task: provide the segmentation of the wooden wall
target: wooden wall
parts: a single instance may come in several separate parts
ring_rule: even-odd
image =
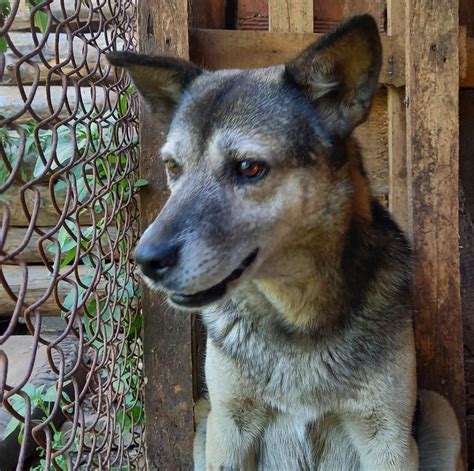
[[[465,356],[466,398],[466,414],[467,436],[470,463],[474,469],[474,132],[474,90],[462,90],[460,94],[460,243],[460,252],[461,284]]]

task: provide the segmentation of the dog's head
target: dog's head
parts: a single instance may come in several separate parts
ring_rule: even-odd
[[[143,234],[135,254],[145,279],[149,285],[166,291],[172,303],[183,308],[197,308],[219,301],[245,278],[280,276],[281,266],[287,270],[300,247],[325,246],[347,219],[352,190],[348,177],[346,141],[355,127],[366,119],[376,90],[381,63],[381,46],[376,24],[370,16],[358,16],[348,20],[287,64],[256,70],[227,70],[208,72],[180,59],[124,53],[109,54],[111,64],[126,68],[139,92],[159,119],[165,120],[169,129],[164,146],[157,150],[166,165],[171,195],[158,217]]]

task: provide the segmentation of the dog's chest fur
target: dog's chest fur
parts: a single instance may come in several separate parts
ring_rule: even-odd
[[[327,412],[337,411],[341,412],[352,403],[359,401],[366,385],[387,368],[411,325],[410,316],[387,315],[368,326],[368,316],[355,316],[346,322],[342,322],[336,330],[302,334],[290,330],[276,310],[254,285],[249,284],[238,291],[225,306],[214,310],[209,309],[203,315],[212,347],[226,358],[228,366],[236,370],[232,373],[238,377],[239,388],[273,408],[282,412],[318,416]],[[392,321],[390,337],[384,333],[384,324],[389,322]],[[393,329],[393,321],[398,323],[398,332]]]

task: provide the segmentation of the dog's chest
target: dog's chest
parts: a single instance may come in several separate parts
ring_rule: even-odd
[[[231,364],[235,367],[241,386],[278,409],[306,412],[316,407],[320,413],[324,403],[324,409],[333,409],[342,400],[353,393],[357,385],[356,365],[351,364],[348,351],[336,343],[332,345],[307,339],[303,342],[274,331],[266,319],[242,316],[235,312],[208,312],[204,317],[213,347],[219,350],[227,358],[232,360]]]

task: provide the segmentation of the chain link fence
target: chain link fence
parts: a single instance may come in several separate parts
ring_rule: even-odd
[[[139,234],[137,193],[145,182],[138,179],[137,100],[127,76],[109,65],[103,54],[115,50],[134,50],[136,46],[136,5],[134,0],[0,0],[0,428],[0,469],[102,469],[113,470],[144,469],[143,393],[141,319],[137,278],[131,253]]]

